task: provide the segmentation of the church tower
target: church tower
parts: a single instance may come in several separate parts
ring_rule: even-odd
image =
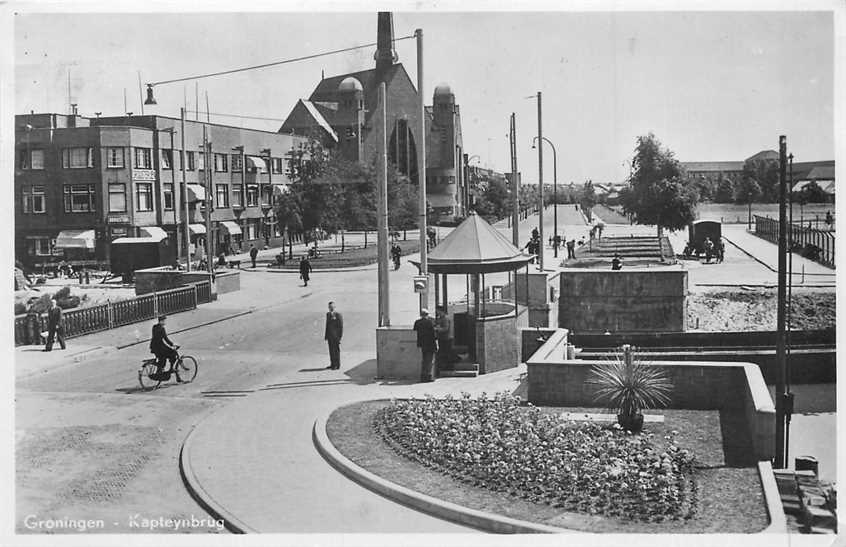
[[[374,56],[376,63],[376,70],[377,74],[382,74],[398,61],[398,56],[393,47],[394,35],[392,12],[378,12],[377,42],[377,50]]]

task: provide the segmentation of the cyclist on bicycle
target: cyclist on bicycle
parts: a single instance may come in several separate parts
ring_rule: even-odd
[[[166,319],[166,315],[162,315],[158,317],[158,323],[154,324],[152,328],[152,338],[150,344],[150,350],[158,358],[156,375],[161,375],[166,360],[170,361],[170,370],[176,373],[177,382],[182,382],[179,376],[178,370],[174,369],[174,364],[177,357],[176,350],[180,347],[174,344],[168,337],[165,329]]]

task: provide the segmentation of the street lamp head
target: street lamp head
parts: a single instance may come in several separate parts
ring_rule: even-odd
[[[147,97],[144,103],[146,105],[157,105],[157,103],[153,95],[153,85],[151,84],[147,84]]]

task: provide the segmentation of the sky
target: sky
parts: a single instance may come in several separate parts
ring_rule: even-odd
[[[537,180],[537,151],[530,148],[537,132],[537,100],[529,97],[541,90],[543,134],[557,149],[559,183],[625,180],[637,136],[652,132],[682,161],[740,161],[764,149],[777,149],[779,135],[785,134],[796,161],[834,159],[834,18],[831,12],[398,12],[394,14],[395,37],[409,36],[419,27],[424,31],[424,92],[429,105],[434,87],[444,81],[451,86],[461,110],[465,152],[479,156],[478,164],[502,171],[511,170],[507,136],[510,113],[517,113],[518,167],[525,182]],[[124,89],[129,112],[140,113],[139,81],[159,81],[287,59],[376,41],[377,13],[187,13],[22,13],[14,16],[15,112],[68,112],[68,73],[71,97],[83,115],[124,113]],[[211,112],[266,117],[274,120],[245,120],[212,116],[212,121],[276,131],[298,99],[308,97],[321,76],[372,68],[375,46],[354,52],[198,81],[202,111],[207,91]],[[195,83],[158,85],[156,107],[145,107],[145,113],[178,117],[185,97],[194,109]],[[397,42],[398,57],[416,83],[416,55],[414,39]],[[553,159],[549,147],[544,150],[544,181],[553,181]]]

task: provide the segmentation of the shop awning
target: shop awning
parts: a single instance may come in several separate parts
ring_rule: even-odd
[[[188,201],[204,201],[206,198],[205,188],[201,185],[197,184],[187,184],[188,194]]]
[[[267,164],[265,159],[261,157],[255,156],[246,156],[246,159],[249,166],[255,168],[261,173],[267,173]]]
[[[146,233],[147,236],[153,238],[157,241],[160,241],[168,238],[168,235],[166,231],[160,227],[156,226],[148,226],[146,227],[140,227],[141,231]]]
[[[189,230],[192,234],[197,235],[201,235],[206,234],[206,230],[204,224],[194,223],[189,225]]]
[[[91,230],[64,230],[59,233],[56,240],[56,248],[61,249],[71,249],[73,248],[94,250],[95,246],[95,232],[92,228]]]
[[[241,229],[235,222],[229,221],[221,221],[220,224],[229,235],[241,235],[242,233]]]

